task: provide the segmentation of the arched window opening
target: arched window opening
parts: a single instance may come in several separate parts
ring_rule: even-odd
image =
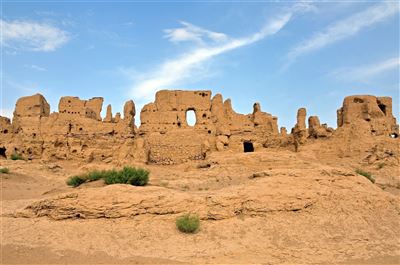
[[[188,126],[194,126],[196,123],[196,115],[194,110],[188,110],[186,113],[186,119]]]

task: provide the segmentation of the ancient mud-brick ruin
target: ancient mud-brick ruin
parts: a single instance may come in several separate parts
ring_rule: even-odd
[[[156,93],[155,101],[144,106],[140,114],[141,125],[137,128],[135,124],[135,105],[132,100],[125,102],[123,115],[117,113],[113,117],[111,105],[107,106],[106,118],[101,117],[103,98],[97,97],[87,100],[81,100],[76,97],[61,97],[58,107],[58,112],[50,113],[50,107],[45,98],[39,94],[21,98],[17,101],[12,121],[4,117],[0,117],[0,156],[8,157],[15,153],[27,159],[45,159],[50,160],[63,159],[110,162],[116,160],[122,161],[131,160],[159,164],[174,164],[192,160],[201,160],[206,158],[209,153],[228,150],[232,152],[252,152],[264,148],[286,148],[296,150],[306,142],[343,135],[348,131],[357,131],[361,138],[364,135],[394,137],[399,136],[399,128],[392,113],[392,102],[390,97],[360,96],[350,96],[345,98],[342,106],[337,112],[337,129],[328,128],[326,124],[321,124],[318,116],[310,116],[306,127],[307,115],[305,107],[298,110],[297,122],[289,135],[284,127],[278,130],[277,117],[262,111],[259,103],[253,104],[253,113],[245,115],[236,113],[232,108],[230,98],[224,101],[220,93],[212,97],[211,91],[197,91],[163,90]],[[196,121],[195,126],[189,126],[186,119],[188,111],[195,111]]]

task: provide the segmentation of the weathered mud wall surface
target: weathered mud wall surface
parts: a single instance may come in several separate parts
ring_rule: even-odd
[[[76,97],[62,97],[58,105],[59,111],[50,114],[50,107],[45,98],[39,94],[21,98],[17,101],[12,121],[4,117],[0,117],[0,156],[5,157],[17,154],[26,159],[38,159],[53,160],[60,159],[109,162],[114,161],[136,160],[149,163],[162,164],[174,164],[192,160],[202,160],[211,152],[229,150],[233,152],[252,152],[264,148],[288,148],[298,151],[300,146],[310,141],[323,141],[329,139],[336,139],[332,143],[340,145],[340,139],[353,139],[380,136],[395,138],[399,135],[399,127],[392,113],[392,101],[390,97],[360,96],[350,96],[345,98],[342,106],[337,112],[338,129],[328,128],[326,124],[321,124],[318,116],[310,116],[306,127],[307,114],[305,108],[298,109],[297,122],[289,135],[284,127],[279,131],[277,117],[262,111],[259,103],[253,104],[253,113],[245,115],[236,113],[232,107],[230,99],[224,100],[220,94],[213,96],[209,90],[195,91],[163,90],[156,93],[155,101],[144,106],[140,113],[141,124],[139,128],[135,128],[135,104],[131,99],[125,103],[123,115],[116,113],[113,117],[111,104],[107,106],[106,116],[103,120],[100,114],[103,106],[103,98],[97,97],[87,100],[82,100]],[[195,113],[196,122],[193,127],[188,124],[187,114],[190,110]]]

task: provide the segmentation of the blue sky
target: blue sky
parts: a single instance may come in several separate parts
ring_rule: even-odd
[[[263,110],[278,117],[279,126],[290,128],[294,125],[298,107],[306,107],[309,115],[319,115],[321,122],[336,128],[336,110],[340,107],[345,96],[356,94],[368,94],[393,97],[394,114],[399,118],[399,3],[378,1],[293,2],[268,1],[262,2],[103,2],[64,2],[5,1],[2,5],[1,28],[2,74],[1,115],[10,116],[19,97],[42,92],[50,104],[52,111],[57,111],[59,97],[70,95],[86,99],[96,96],[103,96],[106,104],[112,104],[113,112],[121,111],[125,100],[132,99],[136,102],[138,114],[142,105],[154,100],[154,92],[160,89],[209,89],[231,99],[236,112],[251,113],[253,102],[260,102]]]

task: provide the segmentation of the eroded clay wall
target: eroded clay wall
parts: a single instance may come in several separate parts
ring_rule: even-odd
[[[12,124],[6,126],[6,119],[1,119],[5,123],[2,127],[5,132],[0,138],[0,144],[7,150],[7,156],[17,152],[27,159],[80,159],[90,161],[96,160],[105,161],[122,157],[128,157],[134,154],[133,150],[124,148],[124,146],[133,146],[135,130],[134,122],[135,108],[133,101],[128,101],[124,107],[125,118],[110,122],[102,122],[100,114],[102,107],[103,98],[95,98],[88,100],[81,100],[76,97],[62,97],[59,104],[60,112],[50,113],[50,106],[42,95],[37,94],[29,97],[23,97],[17,101]]]
[[[59,107],[59,113],[85,117],[94,119],[101,120],[101,116],[100,114],[102,109],[103,101],[103,97],[97,97],[87,100],[82,100],[77,97],[72,97],[68,96],[60,98],[58,109]]]
[[[223,101],[222,96],[218,94],[211,99],[211,90],[199,91],[163,90],[156,93],[155,102],[145,105],[141,112],[141,125],[139,129],[140,135],[146,139],[151,161],[155,163],[178,163],[205,156],[200,154],[206,144],[211,151],[221,151],[231,149],[239,152],[243,150],[243,142],[251,142],[256,147],[262,146],[263,138],[278,133],[277,118],[268,113],[262,112],[259,103],[255,104],[253,113],[245,115],[237,113],[233,110],[230,99]],[[194,111],[196,116],[196,122],[194,126],[188,126],[186,116],[188,111]]]
[[[325,124],[321,124],[317,116],[310,116],[306,127],[307,114],[305,108],[298,109],[297,122],[289,135],[283,127],[279,134],[277,117],[262,111],[260,103],[254,103],[252,114],[239,114],[234,111],[230,99],[223,100],[222,95],[218,94],[213,97],[210,90],[191,91],[173,90],[163,90],[156,93],[155,101],[144,106],[141,112],[141,125],[138,130],[135,126],[135,104],[131,99],[125,103],[123,116],[117,112],[113,117],[111,105],[107,107],[107,114],[103,121],[100,114],[104,100],[98,97],[83,101],[77,97],[64,97],[60,99],[59,112],[50,113],[50,106],[41,94],[21,98],[17,101],[12,124],[8,118],[0,117],[0,149],[8,156],[15,152],[20,154],[26,159],[69,159],[106,162],[132,160],[160,164],[176,164],[191,160],[205,159],[210,152],[229,150],[233,152],[248,152],[257,151],[263,148],[297,148],[305,143],[332,136],[342,138],[347,135],[372,136],[380,135],[398,136],[398,126],[392,112],[392,102],[390,97],[352,96],[344,98],[343,106],[338,111],[338,130],[334,130]],[[196,115],[196,124],[192,126],[187,125],[187,111],[194,111]]]
[[[165,134],[153,134],[146,138],[146,144],[148,151],[148,162],[153,163],[167,165],[181,163],[191,160],[200,160],[205,159],[207,150],[204,146],[204,142],[208,142],[210,137],[206,134],[202,133],[193,133],[193,130],[184,129],[179,131],[169,132]]]
[[[343,102],[343,106],[337,111],[337,124],[339,128],[351,125],[358,127],[359,130],[368,131],[374,135],[398,135],[398,131],[399,129],[395,119],[392,113],[392,99],[389,97],[377,97],[369,95],[357,95],[346,97]]]
[[[196,123],[193,127],[197,130],[201,130],[208,131],[212,125],[211,120],[210,105],[211,107],[211,91],[183,91],[177,90],[175,91],[163,90],[157,92],[155,102],[145,105],[142,110],[140,116],[141,124],[140,131],[144,133],[155,132],[164,132],[179,129],[183,129],[191,127],[187,122],[186,115],[188,111],[194,111],[196,116]]]

